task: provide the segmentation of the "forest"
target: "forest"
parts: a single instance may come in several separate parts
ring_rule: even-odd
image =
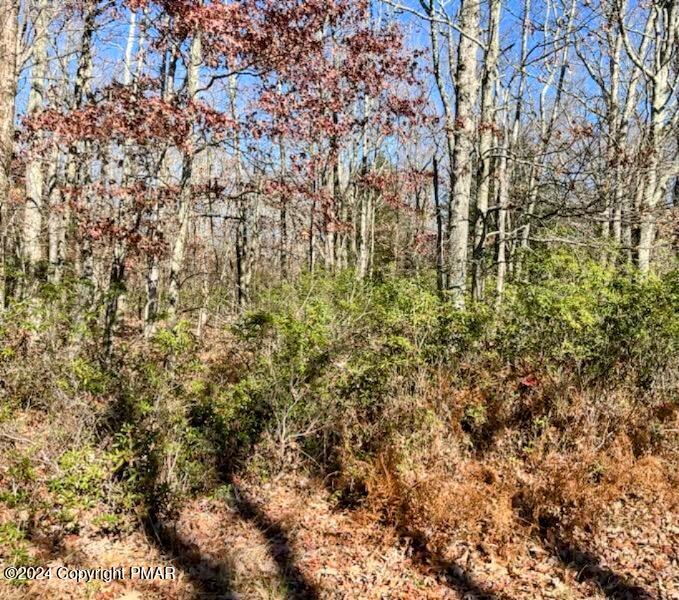
[[[91,599],[358,600],[679,599],[679,0],[0,0],[0,599]]]

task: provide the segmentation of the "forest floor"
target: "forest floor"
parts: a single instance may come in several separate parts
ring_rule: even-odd
[[[154,531],[114,537],[80,531],[61,540],[58,546],[33,540],[32,554],[39,564],[85,568],[140,565],[157,566],[175,565],[177,575],[174,580],[94,582],[79,584],[55,579],[10,585],[0,579],[0,599],[32,598],[117,600],[207,598],[238,599],[451,599],[580,598],[679,599],[679,513],[656,497],[633,496],[609,506],[596,536],[577,531],[567,546],[526,528],[505,549],[451,542],[447,548],[435,550],[411,539],[380,520],[379,516],[360,508],[342,508],[321,483],[298,475],[281,475],[265,483],[236,478],[220,497],[196,499],[185,506],[173,521]],[[1,513],[0,522],[17,516]]]

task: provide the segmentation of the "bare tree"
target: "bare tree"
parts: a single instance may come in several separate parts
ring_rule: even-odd
[[[197,140],[194,136],[191,150],[185,153],[183,157],[178,213],[179,229],[171,252],[168,295],[168,311],[171,319],[176,318],[179,302],[179,296],[183,267],[192,209],[192,194],[194,150]],[[192,101],[197,95],[199,83],[199,71],[202,60],[202,38],[200,30],[195,30],[191,42],[187,67],[186,85],[187,100]]]
[[[454,145],[451,169],[453,180],[449,207],[448,246],[448,276],[447,287],[455,304],[460,305],[464,303],[467,286],[467,265],[469,242],[470,218],[470,207],[473,177],[473,161],[475,125],[474,107],[477,101],[478,87],[478,45],[476,40],[478,36],[480,7],[477,0],[461,0],[459,24],[461,30],[457,51],[457,62],[455,76],[455,98]]]
[[[652,4],[646,14],[646,31],[650,31],[651,41],[648,56],[637,52],[630,38],[623,5],[618,6],[617,16],[623,42],[629,58],[648,80],[650,99],[650,112],[646,150],[647,158],[644,188],[640,209],[640,229],[638,251],[638,265],[641,271],[646,273],[650,270],[652,250],[655,237],[656,212],[662,200],[670,173],[664,160],[664,146],[668,140],[668,134],[676,124],[676,119],[669,119],[670,109],[669,101],[673,94],[673,87],[670,81],[671,69],[679,48],[679,7],[675,1],[665,1]]]
[[[476,196],[476,212],[474,238],[473,287],[473,293],[476,300],[483,296],[485,248],[488,225],[488,209],[490,204],[491,188],[492,148],[493,140],[496,136],[495,127],[495,98],[498,69],[500,30],[501,4],[500,0],[490,0],[489,6],[487,46],[485,50],[481,88],[481,105],[479,127],[479,155]]]
[[[13,153],[17,58],[18,3],[14,0],[1,0],[0,5],[0,234],[1,238],[0,243],[0,308],[5,306],[5,278],[6,250],[7,246],[6,235],[7,230],[4,213],[9,197],[11,186],[11,165]]]
[[[26,202],[24,219],[23,244],[24,255],[28,272],[32,273],[33,269],[43,259],[42,230],[43,202],[43,162],[39,156],[32,156],[28,162],[26,170]],[[29,116],[42,108],[44,101],[47,64],[47,41],[49,17],[47,0],[39,0],[35,7],[34,18],[34,38],[32,48],[32,58],[31,79],[27,110]]]

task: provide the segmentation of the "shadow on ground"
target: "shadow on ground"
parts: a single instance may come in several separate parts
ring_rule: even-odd
[[[195,590],[194,599],[214,599],[226,600],[239,597],[232,590],[229,561],[217,562],[206,556],[194,545],[184,541],[172,526],[163,524],[160,520],[152,519],[147,524],[147,536],[168,558],[176,568],[183,572]]]
[[[596,584],[607,597],[612,600],[655,600],[656,596],[642,587],[636,585],[623,576],[602,565],[600,559],[588,552],[583,551],[564,541],[558,541],[553,550],[561,562],[568,567],[577,571],[576,579],[580,582],[590,581]]]
[[[287,593],[287,598],[298,600],[314,600],[320,597],[317,587],[311,582],[307,580],[302,572],[295,562],[288,535],[284,528],[278,523],[269,518],[242,490],[236,488],[237,496],[237,510],[242,517],[255,525],[267,540],[270,553],[278,568],[280,579],[284,582]]]
[[[452,589],[460,594],[465,598],[472,598],[476,600],[508,600],[508,596],[503,595],[476,581],[467,570],[457,563],[443,558],[427,548],[426,542],[420,538],[413,538],[412,543],[412,557],[416,566],[428,571],[433,570]],[[402,539],[410,539],[406,533],[402,532]]]
[[[204,554],[197,546],[183,539],[172,525],[165,525],[160,518],[153,518],[147,524],[147,536],[155,544],[191,582],[196,591],[195,599],[217,599],[224,600],[240,598],[232,584],[233,562],[239,558],[235,556],[226,556],[217,561]],[[244,492],[234,486],[237,500],[232,507],[242,518],[255,526],[267,540],[268,550],[277,567],[279,577],[286,600],[315,600],[320,597],[316,586],[306,579],[300,568],[296,565],[288,534],[282,526],[268,517]]]

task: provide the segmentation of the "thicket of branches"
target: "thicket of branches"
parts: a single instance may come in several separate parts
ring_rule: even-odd
[[[460,306],[469,295],[481,300],[500,296],[508,280],[520,280],[523,256],[537,245],[564,243],[596,249],[603,264],[635,263],[642,272],[665,267],[676,257],[677,151],[677,54],[679,11],[674,3],[544,2],[376,3],[363,1],[205,2],[190,0],[150,2],[80,1],[3,2],[2,179],[2,305],[30,298],[40,284],[68,281],[79,286],[79,312],[96,311],[109,350],[120,319],[132,319],[150,336],[158,320],[192,319],[199,331],[210,316],[232,314],[259,289],[304,271],[353,269],[359,280],[386,266],[399,272],[437,269],[439,289]]]

